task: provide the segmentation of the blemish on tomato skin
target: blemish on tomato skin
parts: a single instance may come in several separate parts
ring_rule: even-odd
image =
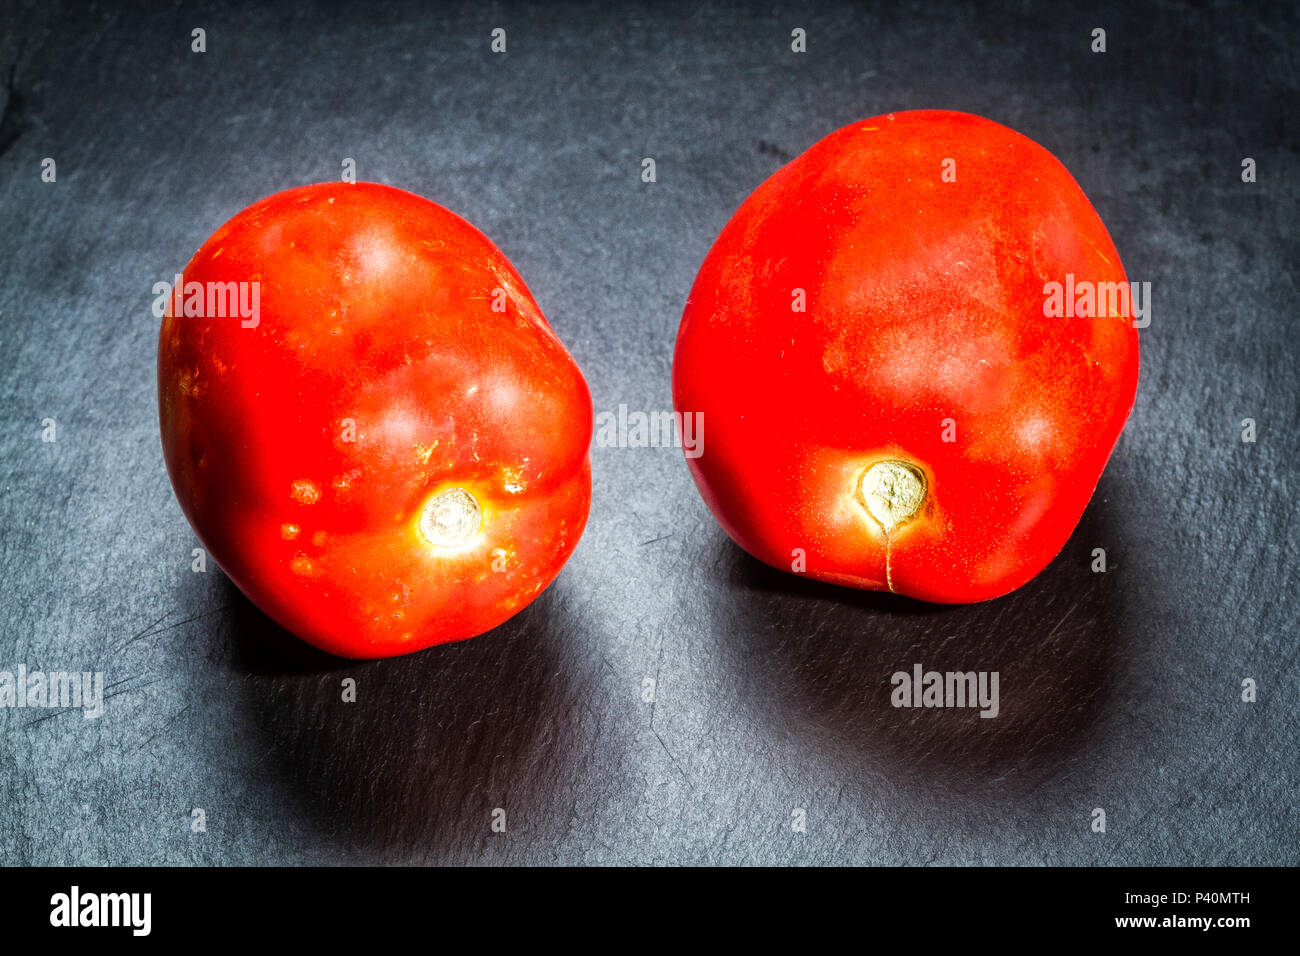
[[[290,562],[290,570],[295,574],[308,577],[314,577],[319,573],[316,564],[302,552],[298,552]]]
[[[503,487],[506,492],[512,494],[518,494],[525,490],[525,484],[523,480],[523,467],[506,467],[501,470],[501,475],[503,479]]]
[[[283,540],[293,540],[297,538],[300,532],[300,527],[296,524],[288,522],[280,524],[280,533]]]
[[[290,495],[293,501],[303,504],[313,504],[320,500],[320,491],[313,482],[307,479],[299,479],[293,482]]]

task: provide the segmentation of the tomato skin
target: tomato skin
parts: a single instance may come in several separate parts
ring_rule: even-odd
[[[184,270],[184,283],[258,282],[259,314],[254,318],[174,315],[170,304],[160,330],[158,368],[160,426],[165,462],[183,511],[211,556],[252,602],[292,633],[329,652],[351,658],[386,657],[481,634],[514,615],[553,580],[581,538],[590,505],[591,398],[584,378],[504,254],[459,216],[414,194],[378,184],[324,183],[277,193],[241,211],[204,243]],[[469,492],[482,511],[474,537],[455,547],[435,545],[421,527],[429,500],[454,487]]]
[[[803,573],[821,580],[944,603],[976,602],[1002,595],[1029,581],[1059,552],[1080,518],[1133,406],[1138,374],[1137,334],[1129,317],[1044,317],[1045,283],[1128,281],[1105,226],[1065,168],[1045,149],[1006,127],[969,114],[918,110],[866,119],[827,136],[763,183],[729,220],[700,269],[681,320],[673,367],[674,405],[680,413],[700,413],[706,426],[703,454],[687,461],[700,492],[725,531],[754,557],[789,572],[805,554]],[[858,484],[874,463],[903,462],[923,476],[924,505],[889,533],[867,510]],[[801,288],[806,312],[792,307]],[[956,181],[942,176],[950,158]]]

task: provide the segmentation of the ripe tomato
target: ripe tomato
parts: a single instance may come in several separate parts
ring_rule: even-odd
[[[418,196],[382,185],[331,183],[293,189],[268,197],[236,215],[203,244],[185,269],[183,293],[172,297],[161,326],[158,369],[161,434],[167,468],[184,513],[213,558],[252,601],[284,627],[322,649],[347,657],[385,657],[480,634],[520,611],[552,581],[579,541],[589,511],[592,410],[587,384],[511,264],[487,238],[460,217]]]
[[[1064,167],[1042,147],[1001,125],[967,114],[920,110],[877,117],[837,130],[773,175],[746,200],[717,239],[700,270],[682,317],[673,367],[674,404],[681,413],[700,413],[708,429],[703,455],[687,461],[701,494],[725,530],[745,551],[776,567],[855,587],[893,591],[935,602],[969,602],[1000,596],[1032,578],[1056,555],[1079,520],[1133,406],[1138,372],[1137,336],[1131,318],[1116,313],[1128,288],[1098,286],[1116,297],[1094,316],[1046,317],[1049,284],[1127,282],[1118,254],[1099,217]]]

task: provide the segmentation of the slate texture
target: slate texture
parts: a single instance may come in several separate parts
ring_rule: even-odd
[[[104,670],[105,715],[0,709],[0,863],[13,864],[489,863],[1300,864],[1296,571],[1297,415],[1297,8],[1124,3],[1070,12],[1054,4],[466,4],[72,6],[7,0],[0,20],[0,668]],[[552,589],[489,636],[400,659],[357,664],[323,656],[284,635],[214,570],[191,572],[193,538],[168,485],[156,432],[154,282],[170,280],[210,232],[241,208],[276,189],[339,177],[343,158],[355,158],[360,178],[412,189],[466,216],[507,252],[588,377],[597,411],[668,409],[673,340],[688,287],[712,240],[742,199],[785,161],[846,122],[923,106],[967,110],[1004,122],[1046,146],[1070,168],[1110,229],[1131,277],[1154,287],[1136,410],[1079,529],[1050,569],[1016,594],[986,605],[942,608],[819,585],[761,567],[725,539],[673,449],[593,448],[594,503],[586,536]],[[888,675],[915,664],[1000,671],[1002,715],[891,709]],[[359,702],[340,702],[341,679],[357,678]],[[1092,548],[1105,547],[1111,570],[1091,573]],[[506,28],[507,53],[491,54],[489,32]],[[640,182],[642,158],[656,158],[658,182]],[[192,28],[206,29],[207,53],[190,52]],[[1107,52],[1090,52],[1092,28],[1107,30]],[[1240,701],[1244,677],[1258,681],[1258,702]],[[1258,182],[1242,183],[1242,158],[1257,160]],[[1107,833],[1090,832],[1094,807],[1107,810]],[[793,28],[807,30],[807,53],[790,51]],[[42,158],[57,160],[57,182],[41,182]],[[490,832],[492,809],[506,810],[507,832]],[[207,832],[190,832],[192,809],[206,811]],[[41,442],[44,418],[57,420],[57,442]],[[1257,421],[1257,442],[1241,441],[1242,419]]]

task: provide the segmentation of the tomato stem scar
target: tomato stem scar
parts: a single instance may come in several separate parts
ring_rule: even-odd
[[[429,499],[422,510],[419,523],[420,531],[429,542],[437,547],[454,548],[466,544],[479,530],[481,523],[481,509],[475,497],[462,488],[454,487],[443,491]]]
[[[927,482],[924,474],[919,468],[900,460],[887,460],[874,463],[863,472],[859,484],[859,502],[887,534],[916,515],[921,509],[927,497]]]
[[[884,531],[886,542],[886,581],[888,589],[893,592],[892,571],[892,537],[895,529],[913,518],[920,512],[927,498],[928,487],[924,471],[901,460],[885,460],[874,463],[864,471],[859,481],[857,498],[859,503]]]

